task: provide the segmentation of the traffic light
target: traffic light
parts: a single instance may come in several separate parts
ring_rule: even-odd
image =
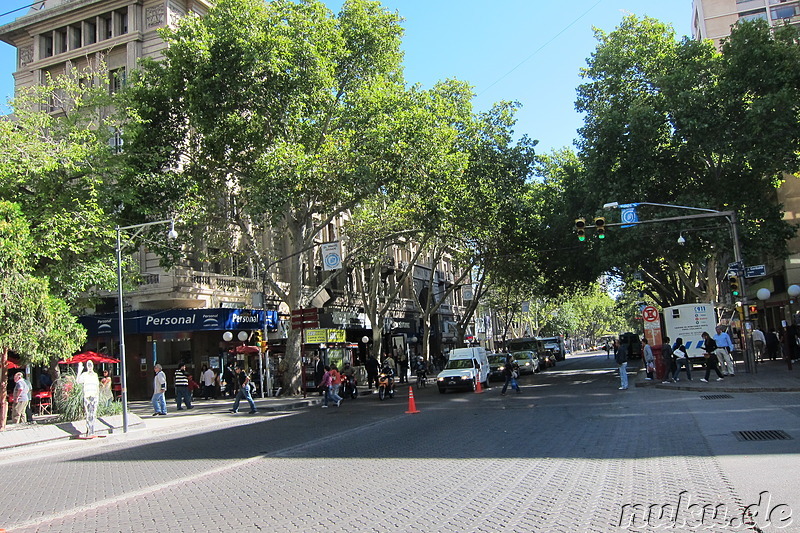
[[[728,279],[730,291],[732,296],[736,298],[740,296],[741,292],[740,291],[740,281],[738,276],[734,274],[730,274]]]
[[[260,346],[262,339],[262,331],[260,330],[255,330],[254,333],[254,341],[257,343],[255,344]]]
[[[598,239],[605,239],[605,217],[595,217],[595,229]]]
[[[586,236],[585,229],[586,223],[585,218],[576,218],[575,221],[575,227],[577,232],[578,240],[582,242],[585,241]]]
[[[751,320],[757,320],[758,316],[758,306],[756,305],[749,305],[748,308],[748,313]]]

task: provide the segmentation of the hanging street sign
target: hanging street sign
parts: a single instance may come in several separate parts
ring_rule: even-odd
[[[750,278],[761,277],[766,275],[766,268],[763,264],[761,265],[755,265],[746,267],[745,272],[745,277]]]

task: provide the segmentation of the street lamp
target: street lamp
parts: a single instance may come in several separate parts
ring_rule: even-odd
[[[122,370],[120,378],[122,406],[123,432],[127,434],[128,428],[128,401],[127,390],[125,337],[124,328],[124,315],[122,273],[122,253],[121,232],[129,230],[138,230],[131,235],[132,238],[138,235],[143,228],[156,225],[165,224],[169,224],[170,229],[167,235],[169,240],[175,240],[178,235],[174,228],[174,220],[172,219],[158,221],[127,226],[116,226],[116,256],[118,300],[119,335],[120,345],[120,365]]]

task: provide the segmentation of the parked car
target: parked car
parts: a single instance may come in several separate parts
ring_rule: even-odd
[[[540,361],[536,352],[532,351],[520,351],[516,352],[513,352],[512,355],[519,368],[520,375],[537,373],[540,369]]]
[[[507,354],[503,353],[496,353],[488,356],[489,364],[489,375],[488,377],[489,381],[504,381],[504,377],[503,372]]]

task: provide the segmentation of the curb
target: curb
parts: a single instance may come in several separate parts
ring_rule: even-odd
[[[0,434],[0,450],[6,450],[36,444],[76,438],[83,434],[85,430],[85,421],[74,421],[64,423],[27,425],[23,428],[8,430]],[[121,432],[122,426],[122,415],[97,418],[95,434],[99,436],[104,436]],[[129,426],[143,426],[143,421],[138,415],[129,412]]]

